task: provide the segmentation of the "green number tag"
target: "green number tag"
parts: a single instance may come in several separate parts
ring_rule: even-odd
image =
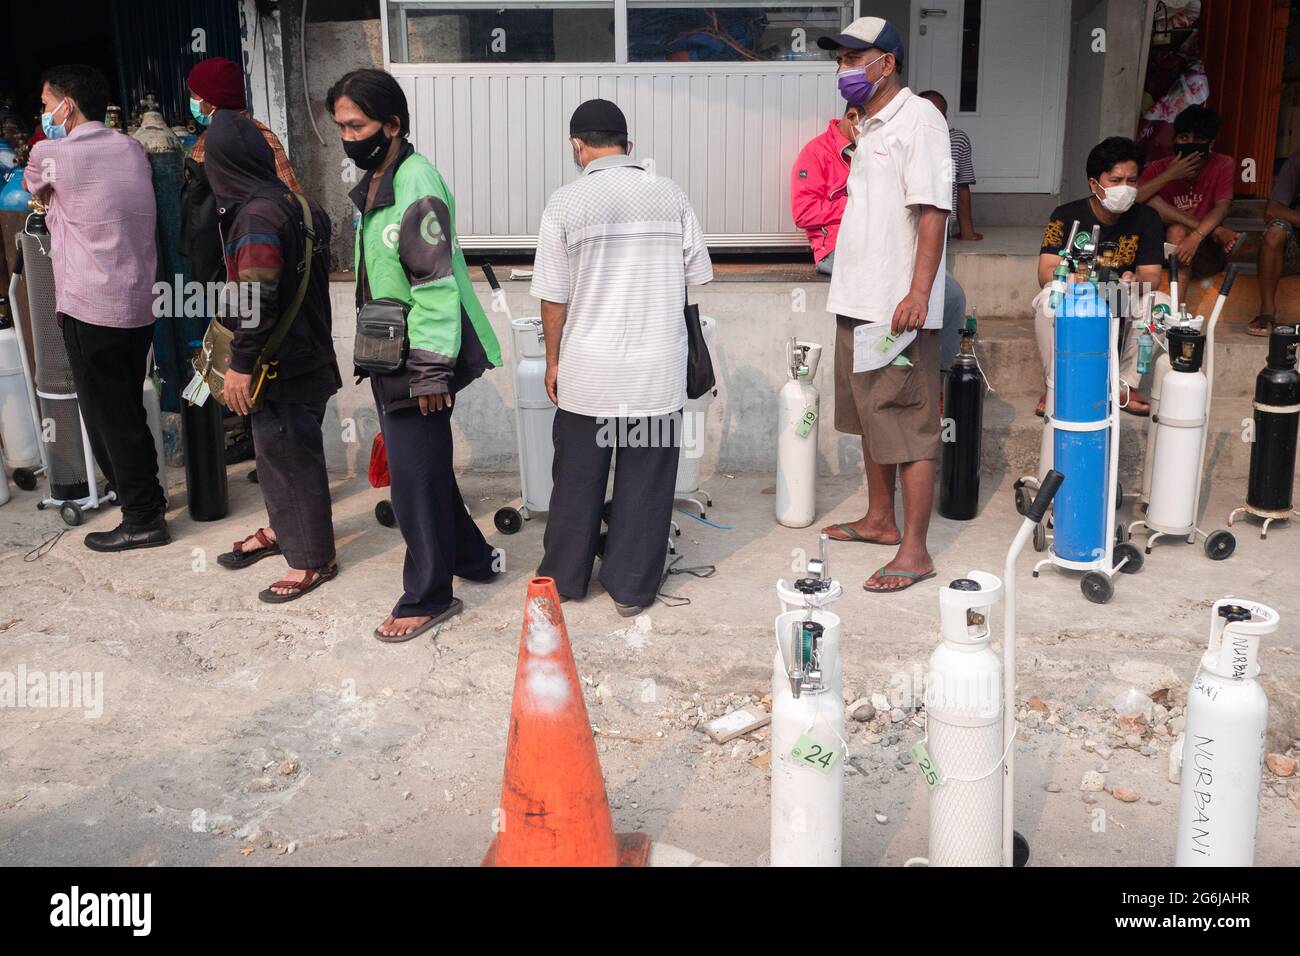
[[[802,734],[791,752],[791,756],[800,764],[817,770],[824,774],[829,774],[836,764],[838,757],[838,751],[833,748],[826,747],[806,734]]]
[[[936,767],[923,742],[919,741],[909,749],[917,768],[922,774],[929,791],[933,791],[940,783]]]
[[[891,365],[905,367],[913,367],[913,362],[904,355],[900,354],[891,363]]]
[[[804,414],[796,427],[796,433],[798,437],[806,437],[810,434],[813,427],[817,420],[817,411],[809,408]]]

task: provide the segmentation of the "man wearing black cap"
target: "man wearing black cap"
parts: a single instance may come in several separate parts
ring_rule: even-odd
[[[936,575],[926,543],[940,443],[938,330],[942,327],[947,220],[952,202],[952,164],[947,123],[935,106],[904,87],[899,76],[904,54],[900,33],[884,19],[863,16],[841,34],[819,38],[819,46],[836,51],[839,89],[849,104],[860,104],[865,112],[848,176],[848,199],[839,232],[827,309],[837,315],[835,362],[835,426],[840,432],[862,436],[869,505],[863,519],[822,529],[833,539],[899,546],[896,555],[864,583],[865,590],[881,593],[898,591]],[[895,482],[903,486],[904,522],[901,536],[894,517]]]
[[[623,616],[634,616],[654,601],[663,573],[680,450],[681,412],[686,400],[687,343],[683,313],[686,285],[710,282],[713,273],[701,229],[683,189],[632,160],[625,116],[615,103],[597,99],[580,104],[571,118],[569,142],[581,177],[552,193],[542,217],[530,293],[541,301],[547,360],[546,387],[558,407],[554,424],[554,483],[539,573],[553,578],[563,598],[585,597],[600,539],[605,492],[614,447],[619,451],[599,579]]]

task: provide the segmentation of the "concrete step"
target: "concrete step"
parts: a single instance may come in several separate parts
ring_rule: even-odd
[[[1005,476],[1035,475],[1038,469],[1043,423],[1034,413],[1037,396],[991,394],[985,398],[982,458],[982,473],[1000,479]],[[1249,430],[1242,422],[1250,417],[1237,402],[1229,402],[1220,410],[1212,410],[1206,450],[1205,470],[1217,487],[1222,483],[1239,484],[1244,497],[1250,454]],[[1142,464],[1151,420],[1121,413],[1119,481],[1127,489],[1135,491],[1140,484]]]
[[[997,393],[1006,396],[1035,395],[1035,402],[1043,390],[1043,376],[1031,318],[1002,318],[987,320],[981,318],[977,350],[986,377]],[[1248,404],[1254,393],[1255,377],[1265,364],[1267,353],[1267,339],[1246,334],[1244,324],[1219,322],[1216,326],[1214,400],[1243,399]],[[1149,380],[1139,390],[1149,392]]]

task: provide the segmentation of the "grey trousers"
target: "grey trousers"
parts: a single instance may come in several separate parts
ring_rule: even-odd
[[[326,406],[326,400],[308,403],[282,403],[268,398],[261,409],[250,416],[257,453],[258,482],[265,500],[269,522],[288,565],[295,570],[320,569],[335,560],[335,549],[330,492],[321,428]]]
[[[599,577],[602,587],[621,605],[648,606],[654,602],[663,575],[681,444],[681,411],[650,418],[598,418],[579,415],[559,409],[553,422],[554,482],[544,539],[545,553],[537,573],[553,578],[560,594],[573,599],[586,597],[600,536],[606,487],[614,448],[618,449],[608,530]]]

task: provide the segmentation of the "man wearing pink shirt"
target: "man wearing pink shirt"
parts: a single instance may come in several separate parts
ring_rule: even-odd
[[[104,75],[90,66],[68,65],[49,69],[42,79],[43,128],[46,138],[32,147],[24,179],[27,190],[47,201],[57,315],[67,348],[81,413],[99,469],[115,489],[122,508],[122,522],[114,531],[88,533],[84,543],[95,551],[116,551],[164,545],[171,541],[164,521],[165,497],[158,480],[155,449],[141,397],[155,318],[153,286],[157,270],[155,204],[150,165],[142,147],[131,138],[103,125],[109,91]]]

